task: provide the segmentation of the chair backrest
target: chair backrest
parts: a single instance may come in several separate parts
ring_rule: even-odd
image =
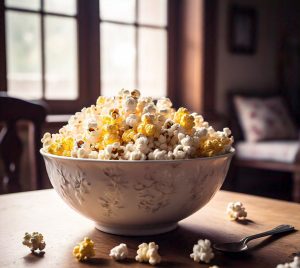
[[[30,122],[32,126],[30,129],[29,138],[29,157],[33,164],[32,170],[31,183],[35,183],[35,188],[40,189],[42,188],[42,166],[41,157],[39,153],[39,147],[41,135],[41,127],[45,120],[47,112],[46,105],[42,102],[32,102],[8,96],[5,92],[0,92],[0,121],[3,125],[0,135],[0,158],[2,158],[4,166],[5,176],[2,183],[2,187],[4,187],[4,192],[15,192],[21,190],[20,183],[20,161],[23,148],[21,140],[18,135],[16,125],[19,120],[25,120]]]

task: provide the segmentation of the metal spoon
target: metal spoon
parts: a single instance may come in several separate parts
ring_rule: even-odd
[[[244,251],[248,249],[247,243],[252,240],[255,239],[275,234],[292,231],[294,230],[294,227],[289,225],[279,225],[273,229],[268,231],[246,237],[237,242],[226,243],[214,244],[213,247],[214,249],[225,252],[233,252],[231,253],[237,252],[235,253]]]

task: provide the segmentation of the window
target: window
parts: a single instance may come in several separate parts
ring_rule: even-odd
[[[44,99],[50,106],[52,113],[70,113],[92,103],[99,94],[106,95],[113,95],[122,88],[139,88],[143,94],[155,97],[165,96],[167,92],[168,78],[168,29],[168,0],[100,0],[96,1],[76,0],[6,0],[0,3],[0,51],[3,46],[4,53],[0,52],[0,71],[4,69],[4,75],[0,74],[0,90],[4,90],[13,96],[29,99]]]
[[[167,0],[100,0],[100,45],[101,51],[100,55],[101,59],[101,91],[103,95],[112,95],[122,88],[139,88],[144,95],[156,97],[165,96],[167,91]]]
[[[66,0],[62,1],[58,0],[5,0],[5,10],[7,69],[7,86],[9,94],[18,97],[29,99],[64,100],[75,100],[78,96],[77,43],[76,0]]]

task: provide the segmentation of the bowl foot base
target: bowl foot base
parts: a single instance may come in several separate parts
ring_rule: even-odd
[[[138,226],[134,227],[130,226],[131,227],[125,226],[104,225],[101,223],[95,223],[95,227],[99,230],[103,232],[117,235],[132,236],[136,236],[155,235],[165,233],[173,230],[177,228],[178,224],[177,223],[161,224],[160,225]]]

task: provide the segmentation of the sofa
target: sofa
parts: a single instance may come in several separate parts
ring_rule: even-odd
[[[291,172],[293,179],[292,201],[300,202],[300,153],[299,128],[293,115],[289,109],[289,105],[283,94],[277,91],[257,91],[249,90],[247,91],[235,90],[228,93],[229,115],[229,124],[235,139],[236,154],[233,161],[234,170],[241,167],[270,170],[276,171]]]

